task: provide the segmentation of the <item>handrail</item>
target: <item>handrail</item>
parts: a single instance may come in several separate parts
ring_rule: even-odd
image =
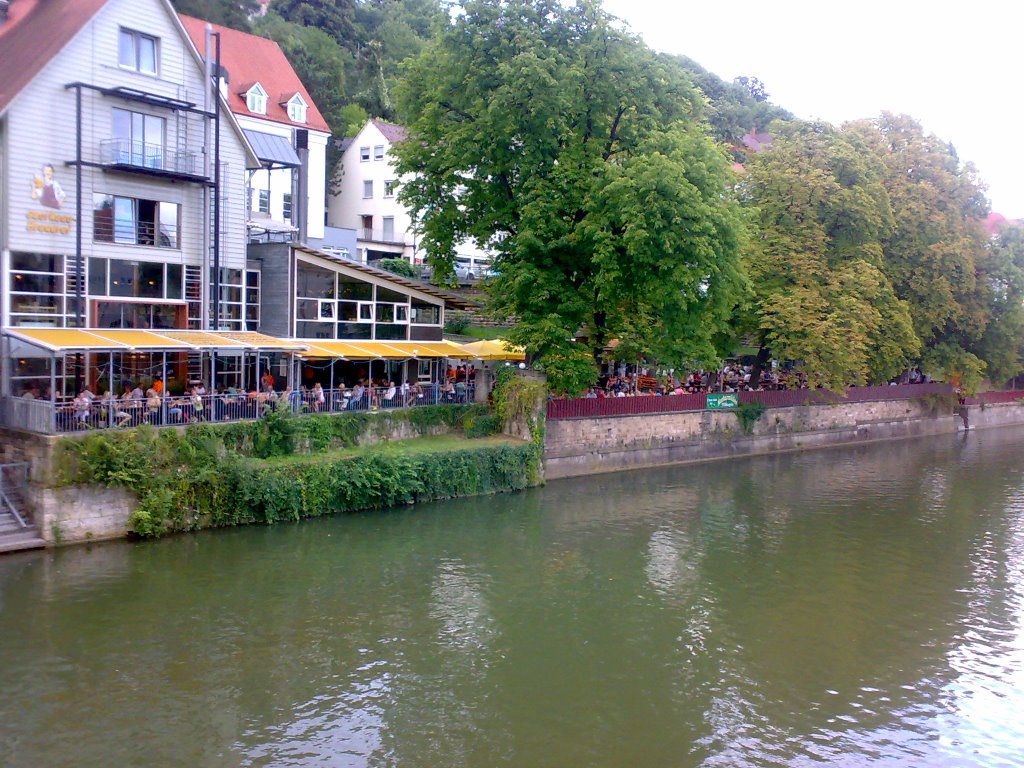
[[[2,501],[1,510],[4,506],[10,512],[21,528],[28,528],[29,525],[19,512],[16,506],[10,499],[7,494],[5,487],[5,478],[8,469],[17,468],[23,470],[23,480],[21,484],[23,486],[27,485],[27,478],[29,466],[28,462],[14,462],[6,464],[0,464],[0,501]]]
[[[274,411],[290,411],[297,414],[381,411],[431,405],[474,403],[475,385],[458,382],[449,387],[442,384],[417,384],[409,386],[352,388],[290,390],[270,393],[236,391],[196,396],[192,395],[167,396],[156,398],[95,398],[88,402],[65,400],[57,402],[0,396],[0,423],[12,427],[45,434],[60,434],[91,429],[109,429],[139,426],[143,424],[160,427],[202,422],[228,422],[256,420]]]

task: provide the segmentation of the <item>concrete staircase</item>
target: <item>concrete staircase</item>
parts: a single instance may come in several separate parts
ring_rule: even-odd
[[[0,465],[3,481],[0,485],[0,554],[45,547],[46,543],[39,535],[38,531],[31,523],[27,513],[28,505],[25,496],[25,486],[23,481],[19,481],[17,472],[8,472],[16,465]]]

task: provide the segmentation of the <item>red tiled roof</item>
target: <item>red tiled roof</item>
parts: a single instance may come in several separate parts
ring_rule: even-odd
[[[230,82],[227,99],[231,111],[236,114],[329,133],[329,127],[277,42],[219,25],[212,24],[213,31],[221,33],[221,66],[227,70]],[[250,86],[257,81],[268,95],[266,115],[249,112],[244,95],[243,84]],[[201,56],[205,53],[205,21],[184,15],[179,17]],[[288,118],[287,107],[280,102],[286,102],[298,92],[307,105],[307,123],[296,123]]]
[[[390,123],[377,119],[373,119],[372,122],[376,128],[380,131],[389,142],[393,144],[405,140],[408,135],[407,130],[402,126]]]
[[[0,112],[4,112],[13,100],[39,73],[88,23],[108,0],[13,0],[10,6],[8,20],[0,26]]]

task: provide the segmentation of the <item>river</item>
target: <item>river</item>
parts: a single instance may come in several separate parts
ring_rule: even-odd
[[[1019,766],[1024,755],[1024,432],[1014,428],[554,482],[531,492],[462,500],[264,528],[250,527],[137,543],[119,542],[0,558],[0,766],[467,766],[865,766]]]

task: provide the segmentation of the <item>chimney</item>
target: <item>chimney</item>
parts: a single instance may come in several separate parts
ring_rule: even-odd
[[[308,235],[309,158],[308,129],[295,129],[295,147],[301,164],[298,170],[297,191],[294,199],[293,210],[293,225],[297,225],[299,242],[305,243]]]

